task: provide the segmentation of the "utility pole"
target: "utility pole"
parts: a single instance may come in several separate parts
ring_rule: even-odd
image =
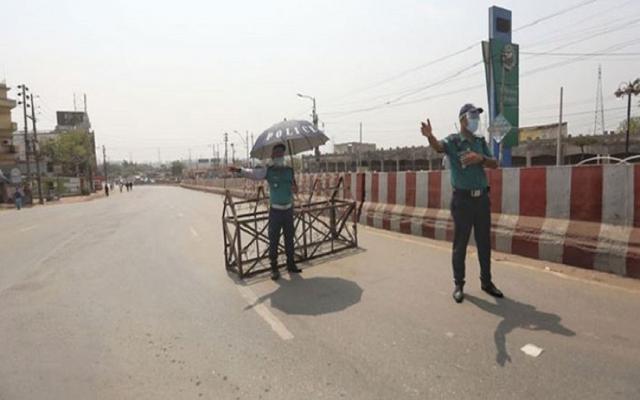
[[[560,99],[559,120],[558,133],[557,137],[556,160],[556,165],[558,166],[562,165],[561,154],[561,145],[562,131],[563,109],[563,86],[560,89]]]
[[[252,132],[250,136],[251,140],[251,149],[254,145],[254,136]],[[254,166],[253,160],[251,157],[250,163],[250,167],[253,168]]]
[[[224,147],[225,145],[224,152],[224,163],[225,169],[228,165],[228,134],[226,131],[224,134]]]
[[[623,97],[626,95],[628,96],[627,115],[627,126],[625,144],[625,157],[629,157],[629,143],[630,127],[630,123],[631,99],[632,95],[636,95],[640,94],[640,78],[638,78],[633,81],[622,85],[618,88],[614,94],[617,98]]]
[[[246,158],[248,164],[249,162],[250,155],[249,148],[249,134],[247,129],[245,136],[246,154]]]
[[[37,183],[39,202],[40,205],[44,204],[43,194],[42,193],[42,185],[40,164],[39,149],[35,149],[38,142],[37,136],[36,121],[34,101],[34,97],[33,93],[30,97],[31,101],[31,110],[32,116],[31,116],[33,132],[33,139],[32,143],[34,155],[36,163]]]
[[[360,122],[359,125],[359,143],[357,152],[358,160],[357,170],[358,172],[361,167],[361,157],[362,137],[362,122]]]
[[[27,94],[28,88],[23,84],[17,87],[22,90],[18,95],[22,98],[21,102],[23,106],[24,126],[25,153],[26,165],[27,183],[30,187],[31,183],[30,156],[30,147],[29,143],[28,134],[27,117],[28,119],[27,110]]]
[[[86,94],[87,93],[83,94],[84,111],[85,115],[87,112],[87,98]]]
[[[235,147],[234,143],[231,143],[230,146],[231,146],[232,154],[232,164],[235,165]]]
[[[76,111],[77,111],[76,99],[76,95],[74,91],[73,96],[74,113]]]
[[[104,145],[102,146],[103,158],[103,164],[104,174],[105,184],[108,184],[108,173],[107,168],[106,153],[106,149]]]

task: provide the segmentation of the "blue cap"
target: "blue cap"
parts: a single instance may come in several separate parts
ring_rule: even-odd
[[[462,106],[459,113],[459,118],[468,113],[477,114],[479,114],[483,112],[483,108],[476,107],[472,104],[471,103],[467,103]]]

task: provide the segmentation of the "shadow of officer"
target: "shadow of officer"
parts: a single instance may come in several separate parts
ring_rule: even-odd
[[[332,277],[315,277],[304,279],[299,275],[291,274],[289,280],[282,279],[277,280],[278,288],[271,293],[262,296],[253,304],[244,309],[250,309],[270,299],[270,306],[290,315],[310,315],[314,316],[342,311],[360,302],[363,290],[357,283],[340,278]]]
[[[496,299],[497,304],[467,294],[468,301],[485,311],[503,318],[498,325],[494,333],[494,339],[497,352],[496,357],[496,361],[500,366],[504,366],[507,361],[511,362],[511,359],[506,349],[506,336],[516,328],[526,329],[536,331],[541,330],[565,336],[575,336],[575,332],[567,328],[561,324],[561,317],[555,314],[538,311],[534,306],[516,301],[508,298]]]

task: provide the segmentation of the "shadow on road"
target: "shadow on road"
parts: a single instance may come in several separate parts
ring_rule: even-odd
[[[340,278],[328,277],[314,277],[306,279],[299,275],[293,273],[288,280],[283,277],[277,282],[279,286],[275,291],[259,298],[255,304],[247,307],[249,309],[269,299],[271,306],[287,314],[304,315],[319,315],[341,311],[360,302],[363,290],[359,285],[354,282]]]
[[[496,357],[496,361],[500,366],[504,366],[507,361],[511,362],[511,359],[506,349],[506,335],[516,328],[532,330],[544,330],[555,334],[559,334],[565,336],[575,336],[575,332],[567,328],[561,324],[561,317],[555,314],[538,311],[534,306],[516,301],[508,298],[496,299],[497,304],[493,303],[465,293],[465,299],[472,303],[483,310],[503,318],[496,328],[494,335],[494,339],[497,352]]]

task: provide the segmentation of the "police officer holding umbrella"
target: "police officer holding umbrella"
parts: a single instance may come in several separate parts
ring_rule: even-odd
[[[488,182],[484,168],[498,168],[498,162],[494,158],[484,137],[474,135],[478,128],[480,115],[484,110],[471,104],[464,104],[459,112],[460,131],[450,135],[440,142],[433,134],[429,119],[421,124],[421,132],[428,140],[431,147],[440,153],[445,153],[449,160],[451,172],[451,184],[453,188],[451,211],[454,222],[454,235],[452,261],[455,288],[453,294],[454,299],[458,304],[464,300],[463,288],[465,283],[465,263],[467,247],[472,227],[474,232],[480,266],[481,289],[494,297],[503,297],[503,293],[493,283],[491,273],[491,243],[490,238],[491,214]]]
[[[254,180],[266,180],[269,186],[270,207],[269,214],[269,256],[271,264],[271,278],[276,281],[280,276],[277,265],[278,242],[282,231],[284,235],[285,250],[287,261],[287,270],[291,273],[298,273],[302,271],[296,266],[294,258],[294,238],[295,234],[293,194],[298,192],[293,168],[285,165],[284,158],[287,151],[291,157],[293,166],[293,155],[316,148],[328,141],[328,137],[311,123],[303,120],[285,120],[272,126],[258,136],[251,151],[251,157],[272,160],[266,168],[249,169],[230,167],[231,172],[240,172],[244,177]]]

